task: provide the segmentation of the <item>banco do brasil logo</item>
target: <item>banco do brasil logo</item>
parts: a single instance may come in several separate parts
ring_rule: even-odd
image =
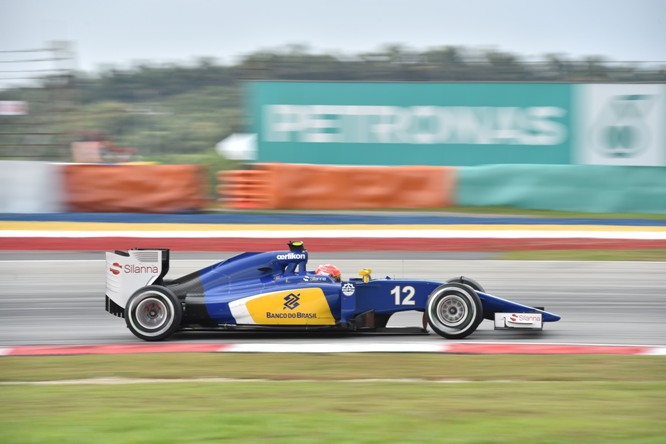
[[[294,294],[295,293],[291,293],[283,299],[285,300],[285,301],[283,309],[289,308],[288,309],[292,310],[299,306],[300,295]]]
[[[634,94],[630,95],[618,95],[610,97],[607,103],[600,113],[593,131],[594,146],[606,157],[619,158],[627,158],[637,156],[648,147],[650,140],[650,130],[646,120],[654,102],[655,96],[643,94]]]

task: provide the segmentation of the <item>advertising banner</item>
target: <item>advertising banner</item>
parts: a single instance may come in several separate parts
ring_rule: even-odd
[[[666,165],[666,84],[593,84],[593,85],[575,85],[575,130],[576,134],[575,149],[575,163],[595,165],[660,166]]]
[[[411,165],[466,166],[501,164],[573,164],[639,166],[666,166],[666,84],[562,84],[532,83],[394,83],[322,82],[252,82],[247,85],[247,108],[252,124],[251,132],[257,134],[257,161],[268,162],[355,165]]]
[[[531,164],[567,164],[571,162],[571,84],[412,83],[281,82],[250,82],[248,86],[248,111],[252,121],[251,131],[257,134],[258,162],[366,165],[470,165],[508,163]]]

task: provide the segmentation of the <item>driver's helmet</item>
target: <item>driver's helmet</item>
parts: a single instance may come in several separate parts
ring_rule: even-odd
[[[341,273],[339,269],[335,266],[330,264],[323,264],[318,266],[315,272],[316,275],[329,276],[336,282],[341,282]]]

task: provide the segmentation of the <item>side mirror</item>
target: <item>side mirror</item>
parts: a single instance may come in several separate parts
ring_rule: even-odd
[[[362,269],[357,273],[363,278],[363,282],[366,283],[370,281],[371,279],[372,268],[365,268],[363,269]]]

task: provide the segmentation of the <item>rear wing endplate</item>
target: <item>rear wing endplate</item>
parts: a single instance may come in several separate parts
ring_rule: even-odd
[[[120,307],[124,309],[129,298],[136,290],[147,285],[160,284],[169,269],[169,249],[132,249],[125,251],[106,252],[106,296]]]

